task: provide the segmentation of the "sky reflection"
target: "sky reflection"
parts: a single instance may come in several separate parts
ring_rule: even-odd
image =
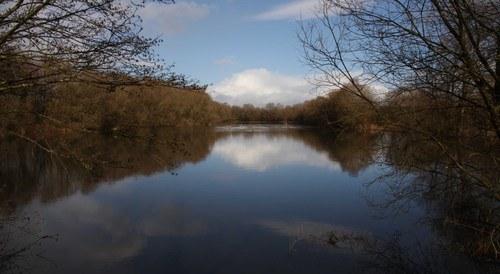
[[[240,134],[238,135],[232,135],[216,143],[213,149],[213,153],[221,157],[228,162],[241,168],[260,172],[275,168],[282,166],[298,165],[325,168],[333,170],[340,170],[339,164],[329,159],[327,152],[320,152],[316,150],[296,139],[293,139],[285,135],[271,136],[263,134],[256,134],[251,136]]]
[[[370,159],[370,155],[356,148],[363,142],[347,143],[353,138],[347,138],[343,146],[327,142],[320,135],[300,129],[287,129],[261,126],[257,128],[239,127],[212,135],[197,134],[198,139],[185,137],[176,140],[197,140],[187,148],[202,148],[198,154],[175,155],[177,160],[187,159],[191,164],[179,163],[174,176],[168,169],[147,175],[136,175],[131,170],[128,177],[114,181],[95,181],[90,189],[77,185],[70,191],[58,191],[64,186],[62,179],[52,186],[48,180],[42,189],[36,185],[31,188],[33,192],[28,198],[20,196],[22,212],[39,214],[42,224],[36,228],[41,234],[58,235],[58,241],[45,243],[32,253],[44,255],[51,263],[35,258],[32,273],[239,273],[331,273],[332,269],[342,271],[355,265],[354,256],[349,248],[335,249],[325,243],[330,233],[374,235],[383,235],[397,230],[412,231],[420,229],[414,225],[417,217],[413,213],[397,218],[381,220],[374,218],[373,210],[362,195],[363,182],[375,176],[376,168],[363,159]],[[50,194],[51,199],[40,199],[39,191]],[[382,189],[375,187],[369,194],[378,195]],[[351,170],[359,170],[359,176],[352,176]],[[164,157],[171,155],[173,150],[165,150]],[[344,161],[341,166],[335,159]]]

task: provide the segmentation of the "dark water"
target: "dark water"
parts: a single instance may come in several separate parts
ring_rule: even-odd
[[[4,145],[1,167],[3,184],[1,212],[9,224],[4,226],[3,251],[29,247],[11,261],[5,269],[30,273],[352,273],[374,271],[370,266],[371,254],[366,247],[367,242],[371,247],[394,240],[411,254],[430,255],[418,248],[447,235],[423,221],[429,213],[429,205],[418,199],[409,200],[394,207],[378,206],[391,198],[391,186],[383,180],[369,183],[395,169],[383,163],[387,153],[383,147],[385,137],[377,135],[352,135],[334,136],[308,129],[286,128],[278,126],[232,126],[214,129],[171,130],[140,141],[95,138],[67,141],[80,162],[72,162],[48,155],[24,143],[12,142]]]

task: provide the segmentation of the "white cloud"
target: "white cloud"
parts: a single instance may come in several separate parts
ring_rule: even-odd
[[[254,16],[254,19],[259,20],[285,20],[289,19],[293,20],[302,19],[310,19],[315,17],[317,11],[320,6],[320,0],[296,0],[289,3],[279,5],[269,10],[263,12]]]
[[[312,92],[313,86],[306,80],[302,77],[293,76],[276,73],[263,68],[246,70],[235,74],[209,88],[208,92],[215,100],[237,105],[242,105],[246,103],[262,106],[270,102],[288,105],[302,102],[315,97]]]
[[[210,7],[205,4],[200,4],[192,2],[180,2],[168,5],[155,2],[148,2],[144,8],[139,11],[139,14],[144,21],[144,25],[147,33],[154,34],[175,34],[183,31],[192,23],[202,19],[208,16],[210,12]]]

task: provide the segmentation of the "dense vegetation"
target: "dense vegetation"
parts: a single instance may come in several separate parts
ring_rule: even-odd
[[[233,122],[252,122],[293,123],[324,127],[358,129],[366,129],[375,124],[375,114],[366,102],[345,90],[335,90],[325,96],[292,106],[283,106],[270,103],[263,108],[246,105],[240,107],[214,102],[205,91],[206,87],[187,81],[180,81],[172,76],[166,80],[153,80],[118,86],[112,88],[98,83],[62,83],[52,84],[48,90],[40,94],[18,89],[18,94],[0,96],[0,104],[4,107],[0,116],[0,125],[3,133],[16,135],[31,139],[43,136],[42,132],[94,131],[106,134],[134,135],[139,131],[161,127],[204,126]]]
[[[122,133],[132,133],[138,129],[161,127],[206,125],[211,125],[222,120],[223,115],[215,102],[202,90],[184,88],[161,85],[138,85],[117,87],[114,91],[93,84],[71,83],[55,85],[48,96],[41,98],[37,96],[4,96],[0,98],[4,113],[0,118],[0,125],[14,132],[18,127],[27,128],[49,125],[56,128],[65,129],[96,131],[106,134],[116,131]]]
[[[241,107],[232,106],[232,110],[233,120],[250,122],[254,121],[294,123],[333,129],[343,129],[364,131],[373,128],[377,122],[376,113],[369,102],[351,93],[345,88],[339,88],[309,101],[291,106],[284,106],[277,104],[269,103],[264,108],[260,108],[249,105],[245,105]],[[365,86],[363,89],[365,96],[374,97],[369,87]]]

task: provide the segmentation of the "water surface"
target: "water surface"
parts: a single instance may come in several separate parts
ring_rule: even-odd
[[[421,221],[424,214],[423,206],[410,203],[403,214],[396,214],[373,205],[373,201],[386,199],[387,184],[367,184],[387,172],[387,166],[374,163],[381,154],[379,146],[383,137],[374,135],[337,137],[310,129],[275,126],[231,126],[204,130],[176,131],[139,142],[100,139],[80,141],[78,155],[101,155],[107,160],[93,167],[90,176],[87,169],[42,154],[24,144],[9,144],[8,161],[2,163],[2,178],[6,183],[2,206],[3,215],[19,217],[24,227],[9,244],[23,246],[43,235],[51,236],[38,242],[17,263],[18,269],[28,273],[340,273],[365,271],[362,264],[367,258],[357,245],[335,244],[331,237],[364,237],[374,239],[391,239],[395,235],[401,235],[400,242],[436,237],[432,229]]]

